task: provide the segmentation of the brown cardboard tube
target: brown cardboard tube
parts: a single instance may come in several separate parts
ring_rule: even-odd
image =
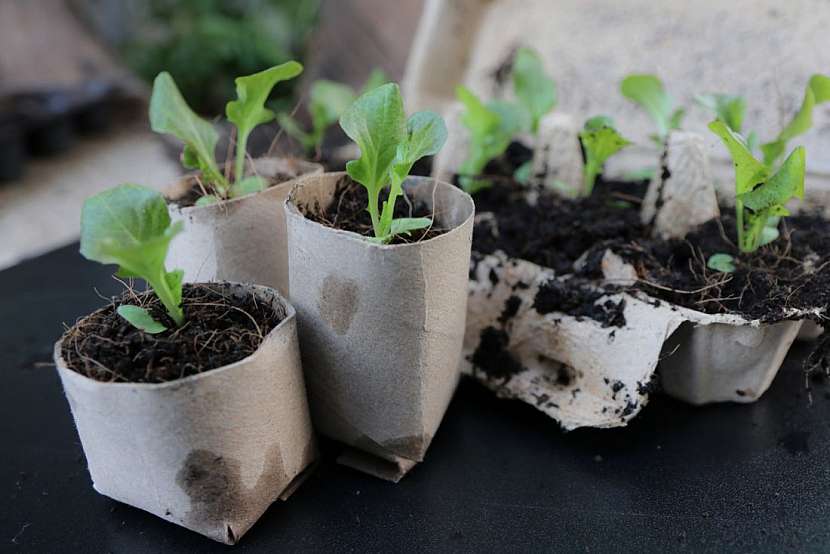
[[[440,423],[459,378],[459,359],[462,347],[474,206],[468,194],[446,183],[429,178],[410,177],[403,186],[411,202],[423,202],[433,210],[435,224],[450,230],[426,241],[396,245],[377,245],[356,234],[326,226],[306,218],[303,211],[310,206],[328,206],[344,173],[329,173],[305,177],[292,191],[286,203],[290,278],[292,301],[297,307],[304,365],[315,426],[322,433],[373,456],[398,465],[397,472],[377,471],[377,464],[363,463],[364,457],[345,457],[343,462],[379,477],[397,480],[416,462],[421,461]]]
[[[61,355],[62,339],[55,345],[54,358],[85,452],[94,489],[108,497],[142,509],[218,541],[233,545],[256,521],[272,502],[293,492],[317,456],[301,367],[294,308],[272,289],[260,286],[219,283],[212,285],[255,295],[261,301],[270,303],[286,317],[265,338],[258,350],[247,358],[218,369],[164,383],[109,383],[93,380],[68,368]]]
[[[251,172],[267,178],[282,174],[290,176],[288,180],[257,193],[205,206],[178,207],[174,201],[189,191],[193,184],[193,176],[185,177],[167,192],[173,202],[170,206],[171,219],[185,221],[184,231],[172,241],[167,261],[169,266],[185,270],[185,282],[208,281],[228,281],[259,284],[272,287],[288,297],[288,278],[286,232],[282,204],[299,176],[322,171],[321,165],[295,159],[279,158],[264,158],[253,161]]]

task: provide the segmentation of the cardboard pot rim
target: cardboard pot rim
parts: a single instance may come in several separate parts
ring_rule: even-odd
[[[347,172],[326,172],[319,174],[305,175],[296,182],[284,203],[287,216],[301,220],[307,225],[318,226],[347,240],[359,242],[369,247],[385,250],[393,250],[417,247],[429,243],[438,242],[458,233],[471,220],[475,218],[475,202],[469,194],[445,181],[434,177],[424,176],[409,176],[404,183],[404,188],[407,182],[412,180],[423,181],[434,181],[436,185],[443,188],[447,187],[451,194],[455,194],[464,199],[465,204],[469,211],[464,220],[454,225],[445,232],[431,238],[416,242],[397,244],[380,244],[367,240],[369,237],[350,231],[339,229],[325,225],[307,218],[294,202],[295,194],[301,189],[307,186],[315,186],[308,184],[308,179],[326,177],[332,179],[338,179],[347,176]]]
[[[53,355],[58,371],[64,373],[85,384],[98,386],[117,387],[130,387],[151,390],[158,390],[173,388],[231,371],[242,365],[247,364],[259,353],[266,340],[282,332],[289,322],[296,318],[296,311],[291,303],[280,294],[276,289],[262,285],[224,281],[222,282],[196,283],[185,283],[185,286],[214,286],[218,285],[227,286],[241,286],[255,292],[272,295],[282,306],[285,310],[285,316],[263,339],[257,349],[249,355],[232,363],[196,374],[169,381],[158,383],[110,382],[93,379],[71,368],[62,357],[62,344],[69,333],[85,320],[112,307],[106,306],[97,309],[81,318],[54,343]]]
[[[228,208],[239,202],[276,190],[295,185],[295,181],[309,175],[323,173],[324,169],[321,164],[300,158],[282,157],[265,157],[254,159],[248,162],[271,161],[294,163],[298,164],[298,174],[278,183],[267,187],[261,191],[249,193],[242,196],[221,200],[215,203],[202,206],[181,206],[175,203],[176,199],[191,189],[193,180],[201,174],[197,171],[182,174],[174,184],[164,191],[164,196],[169,208],[175,210],[184,215],[196,213],[205,214],[212,212],[217,214],[224,215]]]

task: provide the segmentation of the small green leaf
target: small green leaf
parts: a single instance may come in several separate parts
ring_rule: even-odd
[[[729,151],[735,167],[736,183],[736,195],[741,195],[752,190],[768,177],[768,168],[754,157],[741,136],[733,131],[722,120],[715,120],[708,125],[709,129],[714,133],[719,136]]]
[[[361,155],[359,159],[348,162],[346,168],[349,175],[356,181],[366,187],[370,195],[376,195],[386,182],[391,165],[396,156],[398,146],[406,135],[406,122],[401,95],[397,84],[391,83],[377,88],[363,95],[344,112],[340,119],[340,124],[347,136],[359,146]]]
[[[643,168],[626,171],[622,176],[622,180],[627,182],[646,181],[653,179],[658,169],[654,167],[643,167]]]
[[[310,90],[309,111],[311,116],[312,126],[311,135],[315,149],[321,147],[326,129],[335,123],[345,111],[355,100],[356,96],[352,88],[346,85],[327,80],[319,80],[314,82]]]
[[[512,76],[516,97],[530,116],[530,129],[533,133],[537,133],[540,119],[554,107],[556,102],[556,89],[554,81],[546,75],[542,61],[538,54],[530,48],[523,48],[518,49],[513,63]]]
[[[150,119],[152,131],[173,135],[185,144],[181,162],[188,168],[201,170],[206,180],[223,191],[227,184],[217,167],[215,159],[215,149],[218,139],[218,135],[212,125],[195,114],[186,103],[169,73],[163,71],[155,78],[150,104]]]
[[[777,206],[782,206],[792,198],[803,199],[806,161],[804,147],[797,147],[788,157],[780,169],[772,176],[755,189],[737,196],[745,207],[756,212]]]
[[[147,310],[141,307],[133,305],[122,305],[117,308],[117,314],[135,327],[149,334],[157,334],[167,330],[167,327],[154,319]]]
[[[277,121],[283,131],[300,143],[306,152],[312,152],[316,149],[317,143],[316,137],[311,133],[306,132],[296,120],[288,113],[282,112],[277,114]]]
[[[362,95],[382,85],[389,83],[390,81],[388,77],[384,72],[384,71],[378,68],[374,68],[370,73],[359,93],[358,96]]]
[[[717,117],[723,121],[732,130],[737,133],[741,132],[746,109],[746,102],[744,98],[736,95],[720,94],[705,94],[696,96],[697,102],[704,107],[713,111]]]
[[[230,190],[230,197],[235,198],[263,191],[267,188],[267,180],[259,176],[252,175],[244,178],[234,183]]]
[[[800,108],[788,125],[779,133],[775,140],[761,145],[761,149],[764,156],[764,163],[771,168],[785,152],[789,140],[808,131],[812,127],[813,121],[812,117],[814,106],[830,101],[830,76],[815,74],[809,80]]]
[[[771,243],[779,238],[780,233],[777,227],[777,224],[774,226],[769,225],[769,220],[768,224],[764,227],[762,231],[759,245],[762,246]]]
[[[195,202],[195,206],[200,207],[215,204],[219,202],[219,198],[217,196],[210,194],[212,195],[205,195],[201,197]]]
[[[237,99],[226,104],[226,113],[228,120],[235,124],[237,128],[236,146],[235,179],[239,182],[243,177],[244,163],[247,152],[247,141],[251,131],[258,125],[272,121],[275,117],[274,112],[264,106],[273,88],[279,82],[290,79],[300,74],[303,69],[302,65],[294,61],[290,61],[254,74],[235,79]]]
[[[176,272],[171,276],[165,269],[164,264],[170,242],[181,230],[184,223],[180,221],[172,225],[164,198],[157,191],[136,185],[126,184],[103,192],[88,198],[83,205],[81,219],[81,254],[88,259],[105,264],[117,264],[121,275],[139,277],[145,280],[153,289],[173,319],[180,325],[185,320],[181,308],[181,275]],[[175,286],[178,290],[171,290],[171,286]]]
[[[489,181],[473,177],[481,174],[488,162],[503,154],[516,134],[528,125],[528,115],[526,111],[506,102],[491,102],[486,105],[466,87],[460,86],[456,90],[458,98],[466,108],[461,117],[462,122],[469,131],[470,142],[467,157],[459,169],[461,176],[460,183],[466,192],[472,194],[491,185]]]
[[[528,160],[519,166],[514,172],[513,176],[515,180],[519,183],[524,184],[529,184],[533,176],[532,172],[533,170],[533,164],[532,160]]]
[[[409,234],[413,231],[427,228],[432,225],[432,219],[427,217],[420,217],[418,218],[400,218],[393,220],[391,228],[390,235],[395,236],[401,234]]]
[[[723,273],[733,273],[736,269],[733,256],[722,253],[718,253],[713,255],[707,260],[707,268]]]
[[[585,152],[586,160],[584,172],[584,187],[583,192],[587,197],[591,194],[597,177],[601,172],[607,159],[614,154],[631,143],[614,129],[612,120],[606,116],[596,116],[586,121],[584,128],[580,133],[580,139]]]
[[[647,111],[657,125],[657,134],[663,140],[670,130],[679,127],[683,114],[683,110],[673,110],[671,97],[666,92],[662,82],[655,75],[647,74],[635,74],[625,77],[621,84],[621,92],[628,99],[638,104]]]

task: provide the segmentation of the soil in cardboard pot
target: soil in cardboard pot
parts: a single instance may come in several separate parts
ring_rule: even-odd
[[[566,199],[541,187],[535,205],[527,203],[528,187],[519,184],[512,177],[514,170],[532,158],[532,151],[518,142],[513,142],[503,156],[491,162],[484,171],[484,175],[490,178],[493,185],[476,193],[474,197],[477,215],[472,249],[479,254],[490,254],[502,249],[508,256],[522,259],[553,269],[558,274],[572,273],[574,262],[597,242],[617,238],[628,240],[645,236],[646,228],[640,221],[640,205],[648,187],[648,181],[612,181],[599,178],[590,198]],[[489,211],[493,216],[482,215]]]
[[[321,224],[337,229],[354,232],[367,237],[374,236],[370,215],[367,210],[368,200],[368,193],[364,187],[347,176],[343,176],[337,184],[334,196],[329,206],[301,206],[300,208],[306,218]],[[403,194],[396,202],[394,214],[394,218],[417,217],[433,217],[432,211],[422,202],[411,203]],[[414,231],[408,235],[396,235],[390,244],[401,244],[417,242],[430,239],[440,235],[448,231],[435,226],[426,229]],[[382,206],[385,195],[382,192],[378,207]]]
[[[729,313],[769,322],[785,320],[792,310],[830,307],[830,221],[816,214],[803,214],[784,218],[779,227],[781,237],[751,254],[741,254],[736,247],[736,232],[734,210],[723,206],[721,218],[705,223],[681,240],[640,239],[635,241],[616,239],[594,247],[584,271],[594,277],[600,276],[599,261],[606,248],[610,248],[634,266],[641,280],[636,287],[655,297],[703,312],[715,314]],[[732,273],[720,273],[707,268],[706,261],[715,253],[727,253],[735,258],[736,270]]]
[[[174,199],[168,199],[168,204],[173,204],[182,208],[190,207],[194,206],[199,199],[208,194],[212,194],[212,189],[195,177],[192,180],[192,186],[184,193]],[[280,173],[268,179],[268,188],[278,185],[295,177],[294,175]]]
[[[157,383],[170,381],[222,367],[243,359],[256,351],[267,334],[286,316],[247,292],[219,284],[205,285],[185,285],[182,304],[187,322],[177,330],[153,293],[126,293],[112,305],[83,319],[63,337],[62,355],[69,368],[88,377],[106,382]],[[140,304],[149,309],[155,319],[168,326],[169,330],[153,335],[138,330],[117,314],[114,308],[123,303]]]

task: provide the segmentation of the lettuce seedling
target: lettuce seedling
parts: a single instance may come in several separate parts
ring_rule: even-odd
[[[196,205],[203,205],[260,191],[266,187],[266,183],[260,176],[244,176],[244,164],[247,153],[247,141],[251,132],[256,126],[272,121],[277,116],[264,105],[273,88],[278,82],[293,78],[301,73],[303,68],[299,63],[291,61],[248,76],[235,79],[237,98],[226,105],[226,116],[237,128],[233,182],[229,181],[219,169],[215,157],[218,134],[211,123],[201,118],[190,109],[169,73],[163,71],[155,78],[150,105],[150,115],[151,127],[154,131],[174,136],[186,144],[182,153],[182,164],[189,169],[198,169],[214,193],[200,198]]]
[[[530,131],[534,134],[538,133],[539,123],[542,117],[554,108],[556,101],[556,89],[554,81],[546,75],[541,59],[535,51],[529,48],[523,47],[517,50],[512,67],[512,79],[514,87],[514,91],[519,103],[528,113],[530,120]]]
[[[775,166],[786,151],[788,141],[793,138],[806,132],[812,127],[812,115],[814,107],[819,104],[830,101],[830,76],[815,74],[809,79],[800,108],[788,125],[783,129],[773,141],[761,144],[761,150],[763,154],[764,164],[769,167]]]
[[[768,165],[756,159],[741,135],[730,129],[724,121],[719,119],[709,123],[709,129],[719,136],[729,151],[735,165],[735,198],[738,240],[738,245],[741,252],[752,252],[778,237],[777,224],[779,218],[790,214],[784,205],[792,198],[803,199],[804,193],[805,161],[805,151],[802,146],[793,150],[778,170],[774,172]]]
[[[466,192],[473,194],[479,190],[489,187],[492,183],[488,179],[477,178],[489,162],[503,154],[516,134],[528,127],[528,114],[516,105],[503,101],[492,101],[485,104],[477,96],[464,86],[459,86],[456,90],[457,97],[465,107],[460,119],[470,133],[469,146],[467,157],[459,169],[460,176],[459,183]]]
[[[338,122],[341,115],[355,100],[359,96],[388,82],[386,75],[380,69],[374,69],[359,93],[347,85],[324,79],[315,81],[310,88],[308,109],[311,120],[311,129],[307,131],[302,128],[301,124],[288,113],[283,112],[277,115],[278,122],[285,132],[299,142],[308,154],[319,155],[327,129]]]
[[[394,209],[397,198],[403,194],[402,185],[415,162],[425,156],[436,155],[447,139],[447,130],[442,118],[433,112],[416,112],[407,120],[398,84],[388,83],[363,94],[340,117],[340,127],[360,148],[360,158],[347,162],[346,169],[348,175],[366,188],[368,195],[368,208],[374,231],[374,242],[387,243],[395,236],[431,226],[431,218],[394,218]],[[388,189],[388,195],[381,208],[379,204],[381,192]]]
[[[124,184],[88,198],[82,207],[80,252],[87,259],[105,264],[117,264],[119,277],[136,277],[145,280],[155,293],[176,326],[184,324],[184,315],[181,307],[183,274],[182,270],[166,271],[165,262],[171,240],[182,230],[183,222],[171,223],[165,200],[160,193],[148,188],[132,184]],[[117,308],[117,313],[134,326],[151,334],[165,331],[167,327],[154,319],[146,309],[133,305],[122,305]]]
[[[647,74],[633,74],[624,78],[621,84],[621,91],[624,96],[644,108],[654,121],[657,127],[657,133],[650,137],[661,147],[664,143],[669,131],[679,129],[685,113],[684,108],[674,108],[672,99],[666,91],[662,82],[655,75]]]
[[[579,135],[585,154],[583,196],[591,196],[597,177],[601,172],[607,159],[631,143],[620,134],[614,127],[613,121],[608,116],[596,116],[587,120]]]

